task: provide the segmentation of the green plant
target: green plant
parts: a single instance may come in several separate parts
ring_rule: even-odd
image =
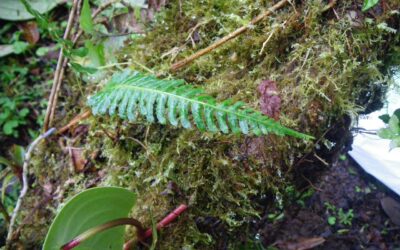
[[[384,139],[390,139],[391,141],[389,146],[391,151],[393,148],[400,147],[400,109],[396,109],[398,110],[395,110],[392,116],[390,116],[387,114],[383,115],[379,117],[387,126],[386,127],[381,129],[377,132],[378,136]]]
[[[362,11],[366,11],[378,4],[379,0],[364,0],[363,4]]]
[[[340,208],[337,215],[338,215],[339,222],[343,225],[347,225],[351,226],[353,218],[354,218],[353,209],[350,209],[346,212],[344,212],[342,208]]]
[[[130,211],[135,204],[136,200],[136,195],[130,191],[122,188],[112,187],[101,187],[90,189],[80,193],[73,197],[65,204],[57,215],[50,227],[43,246],[43,250],[59,250],[62,246],[70,241],[75,237],[89,229],[93,228],[99,225],[118,219],[127,217]],[[122,249],[124,242],[124,227],[119,227],[110,229],[94,235],[88,235],[90,238],[81,243],[78,249]]]
[[[152,236],[152,244],[150,249],[155,249],[157,244],[158,236],[157,230],[167,226],[189,207],[183,203],[156,224],[150,209],[150,214],[152,218],[152,228],[145,230],[140,222],[135,219],[127,217],[136,202],[136,194],[126,189],[115,187],[97,187],[82,192],[73,197],[63,206],[51,225],[47,235],[43,246],[43,250],[69,250],[74,248],[79,249],[123,249],[131,249],[132,245],[135,241],[131,240],[124,244],[124,239],[125,229],[120,226],[131,225],[136,227],[137,238],[142,241]]]
[[[19,24],[9,22],[4,24],[0,29],[0,44],[6,44],[11,48],[8,52],[16,54],[12,56],[8,56],[9,53],[4,54],[0,59],[0,125],[0,136],[18,138],[22,135],[28,134],[33,137],[37,127],[41,125],[41,114],[46,102],[42,97],[47,89],[47,80],[51,78],[52,70],[52,60],[36,56],[31,52],[40,44],[29,44],[21,40],[24,32]],[[40,34],[40,39],[47,42],[48,38],[48,30],[60,30],[60,23],[56,22],[51,23],[52,28],[42,29],[35,26],[27,30]]]
[[[344,210],[342,208],[338,209],[333,205],[328,202],[325,202],[324,204],[326,208],[329,215],[328,218],[328,224],[332,226],[336,224],[337,220],[343,225],[347,225],[351,226],[353,218],[354,218],[353,209],[350,209],[346,212],[344,212]]]
[[[329,216],[328,219],[328,224],[332,226],[336,224],[336,217],[332,216]]]
[[[325,202],[324,204],[328,212],[330,212],[335,213],[336,211],[336,207],[328,202]]]
[[[309,188],[302,192],[299,192],[294,185],[290,185],[285,188],[285,196],[289,199],[296,202],[299,205],[304,208],[306,207],[306,204],[305,203],[307,199],[311,197],[314,193],[315,191],[313,188]]]
[[[258,111],[248,108],[244,108],[245,103],[241,102],[234,103],[231,99],[226,100],[221,103],[217,103],[215,99],[205,94],[203,90],[187,85],[181,80],[160,80],[153,76],[147,76],[140,73],[129,70],[124,71],[114,74],[112,78],[104,88],[89,99],[88,103],[91,108],[94,115],[107,113],[111,116],[115,114],[118,108],[118,115],[122,118],[126,118],[130,121],[135,121],[137,118],[137,110],[142,115],[146,117],[147,121],[151,123],[155,122],[155,116],[160,124],[166,124],[168,120],[171,125],[176,126],[180,123],[185,128],[192,128],[192,123],[189,117],[189,113],[191,112],[195,124],[199,130],[215,132],[220,131],[226,134],[230,132],[248,134],[252,133],[258,135],[272,133],[279,135],[288,135],[304,139],[310,139],[314,137],[297,132],[281,125]]]

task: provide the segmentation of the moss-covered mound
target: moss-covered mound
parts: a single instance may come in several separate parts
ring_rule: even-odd
[[[72,195],[91,186],[113,185],[127,188],[137,192],[139,199],[132,216],[151,226],[150,209],[157,221],[182,202],[191,207],[177,222],[162,231],[158,243],[159,249],[207,249],[224,246],[234,247],[240,237],[245,237],[249,221],[259,218],[265,211],[263,199],[280,207],[284,201],[284,188],[293,182],[293,170],[299,167],[298,161],[306,155],[316,155],[315,150],[336,143],[322,138],[341,116],[371,111],[379,104],[389,83],[393,68],[399,60],[399,36],[400,4],[398,0],[386,0],[368,12],[361,12],[362,1],[341,1],[329,7],[327,1],[293,1],[240,36],[195,61],[180,71],[171,74],[168,70],[171,64],[192,54],[247,23],[262,11],[272,5],[271,1],[234,0],[220,1],[204,0],[200,1],[171,1],[148,26],[145,36],[133,40],[121,51],[120,62],[132,60],[132,68],[143,71],[138,65],[144,65],[164,78],[184,79],[189,83],[200,86],[219,100],[230,98],[247,102],[253,108],[260,109],[261,97],[263,90],[260,83],[274,83],[276,87],[272,96],[279,96],[279,105],[273,106],[273,116],[286,126],[314,136],[318,140],[304,141],[294,138],[271,135],[259,137],[215,134],[139,122],[134,124],[112,117],[92,117],[70,133],[41,147],[35,158],[32,173],[37,178],[24,209],[25,216],[43,200],[42,195],[53,195],[45,203],[48,209],[36,209],[20,232],[27,242],[41,242],[58,205]],[[64,93],[76,93],[66,100],[58,115],[60,127],[83,110],[87,97],[97,90],[99,85],[85,84],[85,96],[81,96],[82,83],[71,81],[64,84]],[[206,218],[215,218],[228,232],[221,237],[216,234],[202,232],[198,222]],[[67,146],[84,149],[84,155],[89,161],[83,170],[75,170],[70,158],[76,158],[79,150],[68,150]],[[75,105],[78,98],[81,106]]]

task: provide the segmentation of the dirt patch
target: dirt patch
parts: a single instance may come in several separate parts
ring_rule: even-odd
[[[350,158],[342,156],[340,160],[326,169],[313,185],[314,194],[304,201],[295,200],[285,208],[284,217],[280,220],[271,221],[270,212],[266,214],[259,224],[259,233],[265,246],[274,246],[280,249],[297,249],[296,244],[304,243],[307,239],[322,237],[325,241],[315,248],[318,249],[394,249],[400,247],[400,227],[395,225],[384,212],[380,204],[381,198],[388,197],[398,199],[398,196],[389,190],[372,177],[367,174]]]

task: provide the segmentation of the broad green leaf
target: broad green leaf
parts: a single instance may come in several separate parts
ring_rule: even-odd
[[[11,135],[13,134],[15,129],[17,128],[19,124],[17,120],[10,120],[6,122],[3,126],[3,131],[5,135]]]
[[[24,147],[17,145],[13,145],[10,152],[11,152],[12,158],[15,163],[16,164],[21,167],[23,166],[25,154],[25,150]]]
[[[383,128],[379,130],[378,130],[377,134],[380,138],[385,139],[389,139],[393,138],[394,135],[392,131],[388,128]]]
[[[10,166],[11,164],[11,162],[5,158],[0,156],[0,164],[2,164],[6,166]]]
[[[22,109],[18,112],[19,116],[20,117],[24,117],[29,114],[29,109],[28,108],[24,108]]]
[[[87,56],[89,52],[88,48],[84,47],[80,47],[82,48],[72,49],[71,48],[70,52],[72,56],[83,57]]]
[[[399,119],[396,115],[392,115],[392,117],[390,119],[388,124],[390,129],[392,130],[394,135],[398,135],[400,132],[400,123]]]
[[[389,121],[390,119],[390,116],[387,114],[385,114],[378,117],[381,121],[382,120],[386,125]]]
[[[105,64],[104,47],[101,43],[96,45],[91,41],[89,40],[88,39],[85,43],[85,47],[87,48],[88,52],[88,54],[87,54],[90,60],[90,65],[94,67],[104,66]]]
[[[82,29],[85,33],[91,34],[94,30],[93,19],[92,21],[91,11],[89,3],[89,0],[84,0],[81,12],[80,19],[80,25]]]
[[[13,45],[13,49],[15,54],[20,54],[26,51],[29,46],[29,44],[25,42],[19,41],[17,41],[12,44]]]
[[[70,199],[60,211],[57,215],[50,227],[43,246],[43,250],[59,250],[61,246],[68,242],[80,234],[89,229],[115,219],[128,217],[129,213],[136,202],[136,195],[132,192],[123,188],[113,187],[99,187],[86,190]],[[124,243],[124,227],[122,226],[104,231],[90,238],[74,249],[78,250],[87,249],[100,249],[121,250]]]
[[[363,7],[362,6],[362,11],[366,11],[373,7],[377,4],[378,4],[379,0],[364,0]]]
[[[98,71],[97,69],[92,67],[88,67],[81,65],[77,63],[72,63],[72,62],[70,63],[72,68],[79,73],[93,74],[97,72]]]
[[[25,7],[22,1],[18,0],[0,0],[0,19],[3,19],[12,21],[16,21],[27,20],[35,18]],[[48,12],[64,0],[27,0],[27,2],[31,7],[31,8],[35,10],[41,14]]]
[[[400,121],[400,108],[398,109],[396,109],[393,114],[393,115],[397,116],[397,117]]]

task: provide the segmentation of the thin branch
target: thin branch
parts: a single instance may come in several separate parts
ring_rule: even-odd
[[[40,142],[44,139],[53,134],[56,130],[55,128],[52,128],[48,130],[48,131],[41,135],[32,142],[29,146],[24,158],[23,169],[22,177],[23,177],[22,189],[11,217],[9,226],[8,231],[7,238],[6,242],[8,246],[11,244],[12,237],[13,233],[13,228],[20,208],[22,203],[22,201],[28,190],[29,185],[28,180],[28,165],[29,165],[32,152],[39,143]]]
[[[176,71],[200,57],[219,47],[225,43],[235,38],[248,30],[254,25],[256,24],[282,7],[287,3],[288,3],[288,0],[282,0],[276,4],[256,17],[247,25],[243,26],[222,38],[217,41],[206,48],[203,49],[184,59],[172,65],[170,69],[172,71]]]
[[[321,11],[321,13],[323,13],[327,11],[335,6],[337,2],[337,0],[331,0]]]
[[[323,159],[315,153],[314,152],[314,156],[326,166],[329,166],[329,163],[328,163]]]
[[[61,48],[59,54],[56,70],[54,75],[53,84],[49,98],[49,101],[48,106],[46,112],[44,123],[44,131],[47,131],[49,127],[50,127],[52,123],[52,119],[55,108],[57,101],[58,89],[59,91],[61,81],[63,76],[61,75],[62,69],[62,68],[66,66],[66,63],[64,59],[63,48]],[[74,18],[76,9],[77,8],[78,0],[74,0],[70,13],[68,20],[66,29],[63,36],[63,39],[66,40],[68,39],[73,23]]]
[[[90,110],[86,110],[86,111],[73,118],[68,124],[61,128],[57,131],[57,134],[61,134],[65,132],[71,128],[72,127],[79,123],[81,120],[85,120],[87,118],[91,116],[91,112]]]

